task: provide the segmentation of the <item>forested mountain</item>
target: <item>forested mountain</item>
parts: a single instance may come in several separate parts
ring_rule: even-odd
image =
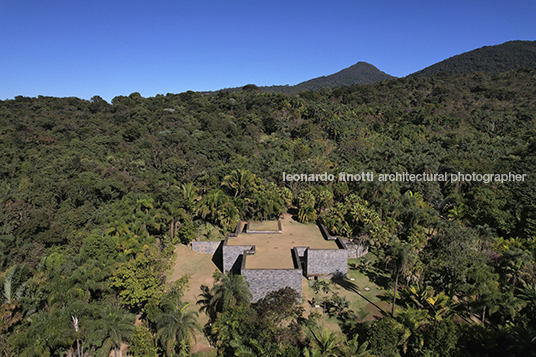
[[[377,321],[366,321],[340,299],[329,313],[339,318],[343,336],[314,333],[315,317],[303,318],[300,312],[269,301],[249,306],[247,298],[219,300],[237,280],[226,275],[211,289],[204,290],[202,307],[213,323],[205,328],[221,355],[245,353],[291,356],[328,355],[327,349],[337,355],[434,356],[524,356],[532,354],[536,332],[536,278],[535,274],[536,234],[536,70],[524,69],[496,74],[444,74],[428,77],[417,76],[303,92],[296,96],[252,90],[207,94],[189,92],[144,98],[138,93],[115,97],[109,104],[97,96],[88,101],[76,98],[20,97],[0,102],[0,279],[4,293],[0,301],[0,353],[7,356],[106,356],[128,341],[135,356],[189,354],[191,332],[199,327],[181,302],[187,277],[173,285],[166,281],[175,245],[192,241],[209,224],[220,232],[231,231],[239,219],[270,219],[290,209],[303,222],[319,218],[332,233],[368,244],[378,261],[358,267],[394,293],[385,297],[394,308]],[[378,174],[448,173],[450,179],[421,181],[291,182],[282,180],[282,173],[360,173],[369,171]],[[457,174],[527,174],[524,180],[486,182],[473,179],[451,179]],[[284,291],[276,298],[294,301]],[[140,327],[133,327],[138,314]]]
[[[371,64],[364,62],[358,62],[352,66],[330,75],[316,78],[297,84],[294,89],[300,92],[306,90],[310,90],[315,91],[325,87],[329,87],[331,88],[345,85],[347,86],[355,84],[369,84],[395,78],[381,71]]]
[[[262,92],[277,93],[283,93],[291,95],[297,94],[305,90],[319,90],[325,87],[332,88],[344,85],[363,84],[370,84],[384,80],[396,78],[381,71],[371,64],[364,62],[359,62],[332,75],[318,77],[292,86],[287,85],[283,86],[273,85],[275,86],[264,86],[258,87]],[[223,90],[230,92],[240,91],[242,88],[233,88]]]
[[[496,74],[510,70],[522,68],[536,68],[536,41],[511,41],[499,45],[491,46],[487,46],[454,56],[412,74],[420,76],[432,76],[439,73],[468,74],[479,72],[485,72],[491,74]]]
[[[457,55],[432,65],[410,75],[429,77],[440,73],[461,74],[470,74],[480,72],[491,74],[496,74],[510,70],[522,68],[536,68],[536,41],[521,41],[517,40],[493,46],[487,46]],[[251,86],[263,92],[295,95],[305,90],[317,91],[325,87],[331,88],[356,84],[371,84],[385,80],[396,78],[381,71],[371,64],[364,62],[359,62],[349,67],[331,75],[318,77],[295,85]],[[221,91],[238,92],[244,87],[235,88],[226,88]]]

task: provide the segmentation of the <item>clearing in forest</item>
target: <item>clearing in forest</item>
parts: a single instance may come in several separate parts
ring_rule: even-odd
[[[247,222],[248,225],[247,229],[251,231],[277,231],[279,230],[278,223],[276,220],[266,220],[262,221],[251,221]]]
[[[236,245],[255,245],[255,254],[247,256],[245,269],[295,269],[291,251],[293,247],[309,247],[312,249],[339,249],[335,241],[331,241],[325,240],[316,224],[312,223],[305,224],[294,221],[290,214],[285,214],[283,219],[281,219],[282,230],[282,234],[249,234],[241,233],[236,237],[229,237],[227,245],[231,246]],[[265,223],[264,226],[275,226],[277,230],[277,221],[264,221],[272,223]],[[255,228],[247,228],[252,229],[259,230],[256,225]],[[256,222],[260,224],[264,222]]]

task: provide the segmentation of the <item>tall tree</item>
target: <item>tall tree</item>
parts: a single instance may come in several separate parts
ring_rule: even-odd
[[[248,169],[239,169],[237,170],[233,170],[230,174],[225,176],[222,182],[222,186],[226,187],[233,192],[235,198],[244,196],[243,195],[247,192],[257,187],[257,180],[256,175],[251,173]]]
[[[247,283],[241,275],[236,275],[231,272],[227,272],[226,274],[222,275],[219,282],[215,283],[210,292],[212,297],[209,303],[216,311],[223,312],[233,306],[240,304],[249,304],[252,296]]]
[[[107,306],[104,310],[100,321],[98,330],[96,332],[103,340],[101,348],[97,351],[99,356],[109,356],[111,350],[114,349],[114,357],[117,357],[117,352],[119,349],[119,356],[122,357],[122,351],[121,344],[125,342],[130,342],[134,336],[135,330],[134,321],[135,323],[135,315],[125,311],[119,307]]]
[[[394,279],[392,309],[391,313],[394,315],[396,301],[399,281],[399,278],[406,278],[410,277],[412,267],[416,260],[416,255],[411,244],[397,240],[394,240],[389,249],[385,261],[392,266],[392,275]]]
[[[197,322],[197,312],[193,311],[187,311],[189,304],[180,302],[174,299],[165,300],[161,305],[163,312],[156,316],[156,320],[157,332],[156,337],[160,344],[163,348],[167,356],[172,357],[177,350],[185,354],[189,351],[191,340],[194,336],[195,331],[202,330]]]

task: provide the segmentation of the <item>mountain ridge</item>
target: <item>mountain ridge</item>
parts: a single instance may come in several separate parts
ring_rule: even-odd
[[[411,74],[408,76],[418,76],[429,77],[440,73],[461,74],[469,74],[479,72],[483,72],[491,74],[496,74],[510,70],[517,69],[525,67],[536,68],[536,41],[529,41],[515,40],[496,45],[485,46],[453,56]]]
[[[225,88],[218,91],[231,92],[241,91],[246,87],[251,88],[257,88],[263,92],[293,94],[297,94],[305,90],[309,90],[313,91],[328,87],[332,88],[344,85],[363,84],[370,84],[389,79],[396,79],[397,77],[392,76],[380,70],[373,65],[363,61],[359,61],[353,65],[330,75],[313,78],[295,85],[284,85],[258,86],[250,84],[243,87]]]
[[[461,74],[467,74],[481,72],[492,74],[496,74],[510,70],[527,67],[536,69],[536,41],[514,40],[497,45],[485,46],[453,56],[406,76],[406,77],[417,76],[429,77],[440,73]],[[382,71],[373,65],[363,61],[359,61],[355,64],[330,75],[317,77],[291,86],[287,85],[258,86],[251,84],[242,87],[226,88],[216,91],[237,92],[245,88],[258,90],[271,93],[297,94],[305,90],[314,91],[327,87],[331,88],[359,84],[372,84],[378,82],[397,78]]]

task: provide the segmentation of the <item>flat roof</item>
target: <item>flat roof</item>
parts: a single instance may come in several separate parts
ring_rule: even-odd
[[[286,214],[281,220],[282,228],[282,234],[249,234],[241,233],[236,237],[229,237],[226,245],[255,245],[255,254],[251,255],[247,255],[245,269],[295,269],[291,251],[293,247],[309,247],[312,249],[339,249],[335,241],[329,241],[324,239],[318,227],[315,223],[311,223],[305,224],[293,221],[290,214]]]

